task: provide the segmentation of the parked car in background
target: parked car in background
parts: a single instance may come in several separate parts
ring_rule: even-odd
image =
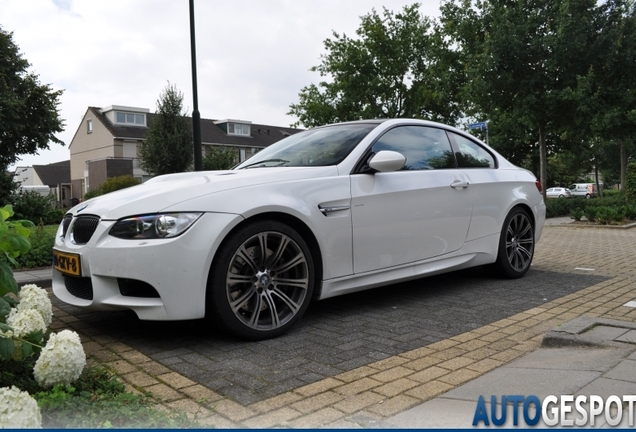
[[[482,265],[507,278],[520,278],[529,270],[545,220],[546,208],[539,183],[532,172],[516,167],[491,148],[464,131],[437,123],[407,119],[358,121],[325,126],[294,134],[268,147],[231,170],[180,173],[158,176],[142,184],[95,197],[69,210],[59,227],[54,246],[53,292],[60,300],[80,308],[99,310],[133,310],[141,320],[189,320],[207,316],[227,331],[247,339],[264,339],[282,334],[299,320],[312,301],[427,276]]]
[[[549,198],[570,198],[572,195],[570,189],[562,187],[553,187],[555,188],[550,188],[546,190],[546,196]]]
[[[587,199],[594,197],[598,195],[596,184],[592,183],[577,183],[570,186],[569,188],[573,197],[583,197]]]

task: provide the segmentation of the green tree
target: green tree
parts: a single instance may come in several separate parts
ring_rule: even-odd
[[[297,125],[312,127],[328,123],[369,118],[389,118],[400,117],[421,118],[454,123],[461,115],[461,107],[455,93],[462,86],[457,77],[463,76],[456,53],[448,49],[446,39],[437,32],[433,22],[419,13],[419,3],[409,6],[405,6],[402,12],[394,13],[385,8],[381,17],[374,9],[370,14],[362,16],[356,39],[333,32],[333,37],[324,41],[326,54],[321,55],[321,64],[310,69],[326,79],[318,84],[311,84],[300,91],[298,104],[290,104],[289,114],[298,117]]]
[[[636,79],[633,70],[636,59],[636,4],[631,0],[608,0],[599,7],[600,12],[597,43],[589,48],[595,57],[586,74],[579,78],[579,84],[573,96],[578,104],[580,122],[577,126],[578,130],[598,138],[594,151],[596,158],[602,170],[618,174],[620,184],[625,185],[626,166],[629,155],[634,153],[636,130]]]
[[[238,157],[236,149],[228,148],[223,147],[223,148],[209,148],[206,155],[202,162],[203,169],[208,170],[227,170],[233,167],[237,163]]]
[[[570,95],[577,86],[577,77],[587,74],[591,54],[589,47],[594,45],[597,36],[598,12],[595,0],[493,0],[489,1],[449,0],[441,6],[441,22],[446,34],[461,52],[468,76],[465,94],[474,104],[474,110],[485,118],[505,118],[510,120],[497,130],[504,135],[514,135],[514,129],[529,129],[532,135],[529,145],[536,147],[539,158],[539,176],[542,184],[547,184],[547,162],[548,150],[555,151],[569,138],[563,133],[575,129],[572,125],[576,123],[577,105]]]
[[[0,26],[0,172],[4,173],[5,168],[17,161],[20,155],[29,154],[35,154],[42,149],[48,149],[50,142],[65,144],[53,134],[63,131],[63,121],[60,117],[58,109],[61,90],[53,91],[50,85],[41,85],[38,76],[28,71],[30,65],[20,52],[18,47],[13,41],[13,34],[5,32]]]
[[[193,159],[193,144],[191,123],[182,111],[183,95],[175,86],[168,83],[157,101],[156,115],[152,117],[148,127],[148,133],[145,141],[139,146],[140,166],[151,175],[159,175],[186,171],[191,168]]]
[[[131,175],[123,175],[121,176],[111,177],[106,180],[99,188],[92,190],[88,192],[84,195],[84,199],[86,200],[102,195],[115,191],[133,186],[140,184],[140,180],[136,178]]]

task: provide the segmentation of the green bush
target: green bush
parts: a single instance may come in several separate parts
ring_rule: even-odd
[[[621,191],[617,189],[607,189],[603,190],[603,196],[606,197],[611,197],[613,196],[622,194],[622,191]]]
[[[584,214],[587,220],[591,222],[596,222],[597,220],[598,208],[596,207],[591,207],[591,206],[584,209]]]
[[[570,217],[576,221],[580,221],[584,215],[584,214],[583,210],[579,208],[575,208],[570,211]]]
[[[0,371],[0,387],[9,387],[14,385],[32,395],[38,403],[42,416],[43,427],[50,428],[195,428],[200,426],[195,422],[188,419],[185,415],[161,410],[156,405],[158,401],[147,394],[135,394],[128,392],[111,371],[102,367],[87,367],[78,380],[69,386],[58,385],[50,389],[42,389],[33,377],[34,357],[18,362],[4,362]]]
[[[37,227],[31,228],[31,232],[29,239],[31,246],[30,250],[16,258],[18,268],[26,268],[49,267],[52,261],[51,252],[54,242],[55,235],[58,225],[53,225],[45,226],[40,223]]]
[[[12,196],[12,203],[15,219],[24,220],[29,220],[36,224],[41,222],[46,225],[59,224],[64,216],[64,211],[54,208],[54,195],[43,196],[36,192],[32,191],[19,191]]]
[[[122,176],[112,177],[107,179],[98,189],[92,190],[88,192],[84,195],[84,199],[86,200],[108,193],[118,190],[137,185],[141,182],[131,175],[124,175]]]
[[[43,426],[47,428],[193,428],[200,427],[196,422],[189,420],[185,414],[172,413],[161,410],[155,406],[157,401],[148,394],[134,394],[126,391],[124,386],[119,382],[111,372],[103,368],[94,367],[86,370],[77,382],[70,386],[59,385],[49,390],[37,392],[33,394],[41,410]]]
[[[237,162],[239,158],[238,150],[230,148],[213,148],[208,149],[206,157],[202,160],[202,166],[204,170],[227,170],[233,167]]]
[[[627,165],[626,174],[626,178],[625,193],[627,202],[631,204],[636,204],[636,162],[632,162]]]

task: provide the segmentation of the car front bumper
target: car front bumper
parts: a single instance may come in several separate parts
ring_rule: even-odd
[[[54,248],[58,251],[79,256],[81,267],[81,277],[66,275],[53,268],[53,292],[60,300],[78,307],[95,310],[133,310],[141,320],[181,320],[201,318],[205,316],[205,298],[209,271],[215,253],[226,234],[243,219],[240,215],[221,213],[206,213],[185,232],[176,238],[145,240],[127,240],[114,237],[107,234],[116,221],[100,221],[90,240],[84,245],[74,244],[68,239],[61,240],[62,228],[58,230]],[[146,287],[151,286],[156,293],[138,295],[121,287],[130,281]]]

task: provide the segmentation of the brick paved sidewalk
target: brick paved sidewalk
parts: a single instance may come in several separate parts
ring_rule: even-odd
[[[330,427],[347,426],[346,418],[356,416],[381,420],[419,404],[534,350],[540,344],[543,334],[555,327],[580,316],[599,316],[626,321],[636,322],[636,309],[622,306],[629,301],[636,300],[636,273],[635,258],[636,230],[621,230],[547,226],[537,247],[533,268],[539,270],[609,276],[608,280],[468,332],[349,371],[247,406],[236,403],[154,361],[130,347],[117,341],[60,309],[55,307],[53,329],[70,328],[79,332],[91,362],[105,364],[115,369],[128,388],[135,391],[149,391],[161,397],[167,407],[179,409],[197,417],[202,424],[221,428],[242,427]]]

